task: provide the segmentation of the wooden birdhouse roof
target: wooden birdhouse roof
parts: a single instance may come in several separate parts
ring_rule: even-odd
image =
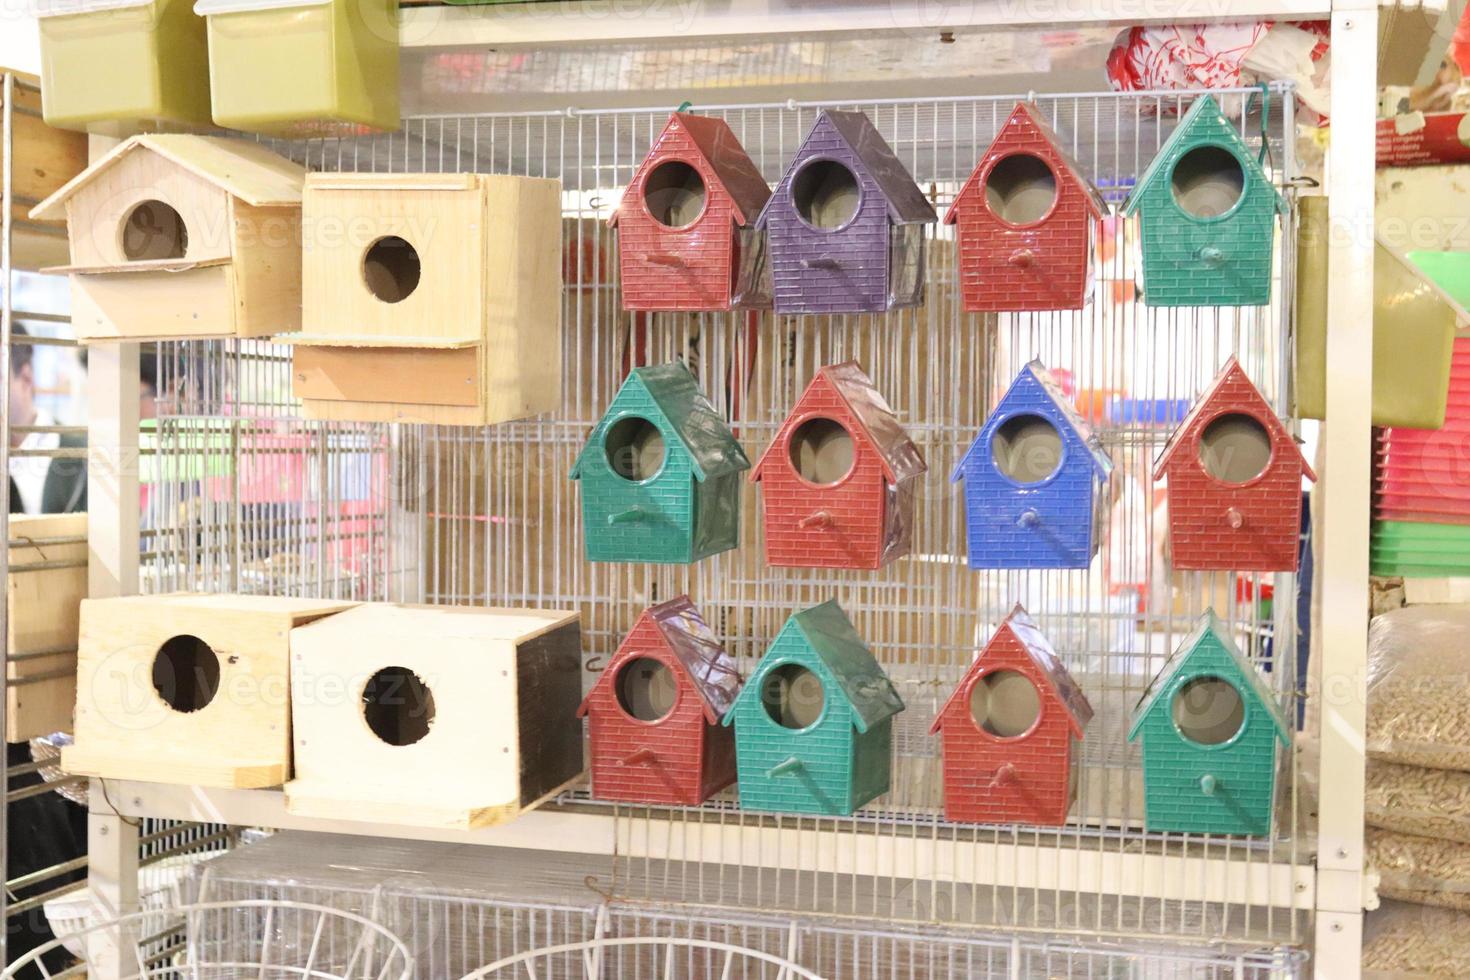
[[[1241,162],[1246,179],[1273,196],[1275,209],[1285,214],[1288,206],[1262,167],[1258,158],[1250,149],[1235,126],[1224,115],[1213,95],[1204,95],[1195,100],[1178,125],[1139,178],[1122,209],[1123,216],[1132,215],[1137,210],[1146,191],[1160,180],[1167,180],[1178,157],[1196,145],[1223,145],[1232,148]],[[1241,192],[1248,195],[1252,189],[1248,184]]]
[[[740,689],[740,678],[735,661],[726,651],[689,597],[685,595],[650,607],[641,614],[630,635],[646,622],[652,624],[704,702],[706,720],[711,724],[717,724],[733,705]],[[618,669],[625,662],[641,655],[641,649],[625,641],[579,709],[578,718],[585,715],[593,693],[604,685],[614,682]]]
[[[945,216],[944,224],[953,224],[957,219],[959,205],[972,194],[982,193],[981,178],[987,162],[993,158],[1016,153],[1033,152],[1038,141],[1045,142],[1046,150],[1058,166],[1057,179],[1070,183],[1081,191],[1086,207],[1099,220],[1108,214],[1108,207],[1101,193],[1091,181],[1085,177],[1075,159],[1063,146],[1059,138],[1033,103],[1019,102],[955,198]]]
[[[724,420],[701,391],[695,378],[682,362],[676,361],[663,365],[634,368],[615,397],[609,411],[598,424],[573,466],[571,478],[578,479],[589,454],[601,453],[600,439],[618,402],[631,385],[646,391],[660,418],[649,419],[677,438],[690,455],[696,478],[702,482],[712,477],[750,469],[749,459]]]
[[[770,188],[728,124],[721,118],[676,112],[670,118],[664,129],[640,165],[611,220],[615,225],[623,208],[636,205],[631,188],[653,167],[668,160],[659,153],[665,143],[681,134],[686,135],[730,199],[735,211],[736,224],[744,226],[758,217],[771,194]]]
[[[875,182],[886,201],[890,220],[896,224],[933,223],[938,219],[935,209],[893,150],[866,114],[858,111],[823,110],[800,146],[772,196],[788,192],[789,185],[800,165],[815,152],[807,148],[816,137],[832,133],[849,149],[855,162]],[[772,204],[767,201],[757,221],[757,227],[763,226]]]
[[[1023,367],[1000,400],[975,439],[957,463],[951,477],[951,482],[957,482],[963,478],[964,470],[972,455],[978,452],[989,453],[991,439],[1002,410],[1008,402],[1027,388],[1035,386],[1052,404],[1063,423],[1074,432],[1077,438],[1086,448],[1089,460],[1100,479],[1107,480],[1113,467],[1111,458],[1104,449],[1088,423],[1078,414],[1072,403],[1063,393],[1059,383],[1039,360],[1032,360]]]
[[[135,135],[123,142],[31,210],[31,218],[60,220],[65,218],[64,203],[130,153],[150,152],[203,179],[254,207],[299,206],[302,201],[302,190],[306,169],[255,142],[219,137],[182,134]]]
[[[1189,435],[1202,427],[1214,404],[1227,395],[1226,388],[1228,384],[1233,408],[1242,394],[1253,403],[1254,414],[1275,440],[1278,436],[1290,443],[1308,479],[1315,480],[1315,475],[1299,446],[1244,371],[1235,356],[1231,355],[1221,370],[1195,402],[1186,416],[1168,439],[1155,464],[1153,478],[1157,480],[1163,477],[1168,465],[1179,448],[1187,441]]]
[[[821,367],[798,401],[798,408],[815,386],[826,386],[836,393],[855,425],[854,436],[872,448],[879,456],[887,480],[895,486],[927,472],[927,466],[919,449],[913,442],[889,405],[857,361]],[[793,411],[759,459],[752,473],[751,481],[758,481],[768,461],[781,455],[777,448],[782,445],[789,430],[799,423],[797,412]]]
[[[938,713],[930,730],[931,736],[939,732],[951,704],[961,697],[969,677],[988,666],[986,656],[991,649],[1008,637],[1014,640],[1025,654],[1049,682],[1051,696],[1067,711],[1070,727],[1075,737],[1081,740],[1085,728],[1094,715],[1091,705],[1038,626],[1018,603],[993,635]]]
[[[1135,707],[1128,735],[1129,742],[1134,740],[1148,716],[1157,710],[1172,710],[1162,694],[1171,687],[1170,681],[1180,673],[1193,673],[1199,676],[1212,676],[1219,672],[1220,662],[1190,666],[1200,652],[1212,649],[1225,655],[1225,663],[1250,694],[1266,712],[1280,740],[1286,745],[1289,741],[1289,725],[1278,701],[1255,668],[1244,656],[1211,607],[1202,615],[1195,628],[1180,644],[1152,680]]]

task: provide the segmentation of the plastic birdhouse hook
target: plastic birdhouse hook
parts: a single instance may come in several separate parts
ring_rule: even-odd
[[[768,770],[767,775],[768,778],[774,778],[784,775],[797,773],[803,768],[804,764],[798,757],[792,756]]]
[[[822,510],[813,513],[801,519],[797,522],[797,526],[802,529],[807,529],[819,527],[829,527],[832,523],[831,515],[828,511]]]
[[[1018,526],[1025,528],[1033,528],[1039,525],[1041,521],[1040,516],[1036,510],[1032,508],[1026,508],[1020,515],[1017,521]]]
[[[645,747],[633,753],[621,760],[620,765],[630,767],[650,764],[654,761],[656,756],[652,749]]]
[[[644,261],[650,264],[672,267],[682,267],[686,264],[683,259],[676,255],[665,253],[647,253],[643,255]]]
[[[1225,261],[1224,253],[1218,247],[1207,245],[1199,248],[1196,253],[1197,258],[1208,268],[1217,268],[1223,265]]]
[[[1015,766],[1011,763],[1005,763],[997,769],[989,783],[989,788],[994,789],[1009,784],[1015,780]]]
[[[1245,520],[1244,515],[1237,508],[1231,507],[1225,511],[1225,522],[1233,529],[1238,530],[1243,527]]]
[[[818,269],[834,270],[838,268],[839,264],[837,260],[829,257],[816,257],[814,258],[807,258],[802,260],[802,265],[807,268]]]
[[[1034,265],[1036,257],[1034,252],[1030,249],[1025,248],[1016,250],[1012,253],[1009,259],[1009,263],[1019,268],[1028,268]]]
[[[1215,795],[1217,787],[1217,780],[1215,776],[1207,773],[1200,777],[1199,784],[1201,792],[1206,796],[1211,797]]]
[[[627,523],[633,523],[641,521],[645,515],[642,508],[635,506],[608,515],[607,522],[610,526]]]

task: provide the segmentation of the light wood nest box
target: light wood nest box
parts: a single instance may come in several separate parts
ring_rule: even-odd
[[[308,419],[411,422],[457,425],[485,425],[552,411],[560,407],[561,348],[560,182],[548,179],[472,174],[313,174],[306,181],[304,212],[309,232],[304,245],[303,333],[282,340],[295,344],[294,390]]]
[[[296,779],[286,786],[286,809],[297,815],[393,824],[466,829],[506,822],[560,791],[583,773],[582,726],[577,714],[583,688],[579,614],[566,611],[370,604],[295,630],[291,646]]]
[[[256,788],[282,785],[291,774],[288,652],[292,627],[350,608],[342,601],[234,595],[172,594],[85,600],[81,607],[74,745],[63,750],[62,767],[69,773],[110,778],[229,788]]]
[[[71,729],[75,695],[79,605],[87,592],[87,517],[86,513],[39,515],[10,515],[10,561],[8,583],[6,741],[12,743]]]

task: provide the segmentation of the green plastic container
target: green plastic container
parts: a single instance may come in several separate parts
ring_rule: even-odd
[[[1456,301],[1462,307],[1470,309],[1470,253],[1462,252],[1420,250],[1408,253],[1410,260]]]
[[[399,126],[398,0],[198,0],[193,9],[207,20],[213,119],[220,126],[286,137],[308,137],[360,130],[396,130]]]
[[[1371,571],[1373,575],[1412,577],[1450,577],[1470,574],[1470,526],[1440,523],[1424,523],[1397,521],[1381,521],[1374,525],[1371,542]]]
[[[211,126],[208,58],[205,23],[193,13],[190,0],[41,0],[37,7],[42,60],[43,117],[52,126],[120,137],[147,131]]]

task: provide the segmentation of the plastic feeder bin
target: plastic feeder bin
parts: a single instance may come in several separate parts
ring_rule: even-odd
[[[43,117],[50,125],[121,137],[144,131],[188,127],[207,127],[211,124],[207,45],[204,22],[193,13],[190,0],[39,0],[35,9],[38,18],[42,58]]]
[[[340,133],[349,127],[396,131],[400,123],[398,90],[399,62],[397,0],[197,0],[193,10],[207,19],[213,113],[216,124],[240,130],[295,137]]]

